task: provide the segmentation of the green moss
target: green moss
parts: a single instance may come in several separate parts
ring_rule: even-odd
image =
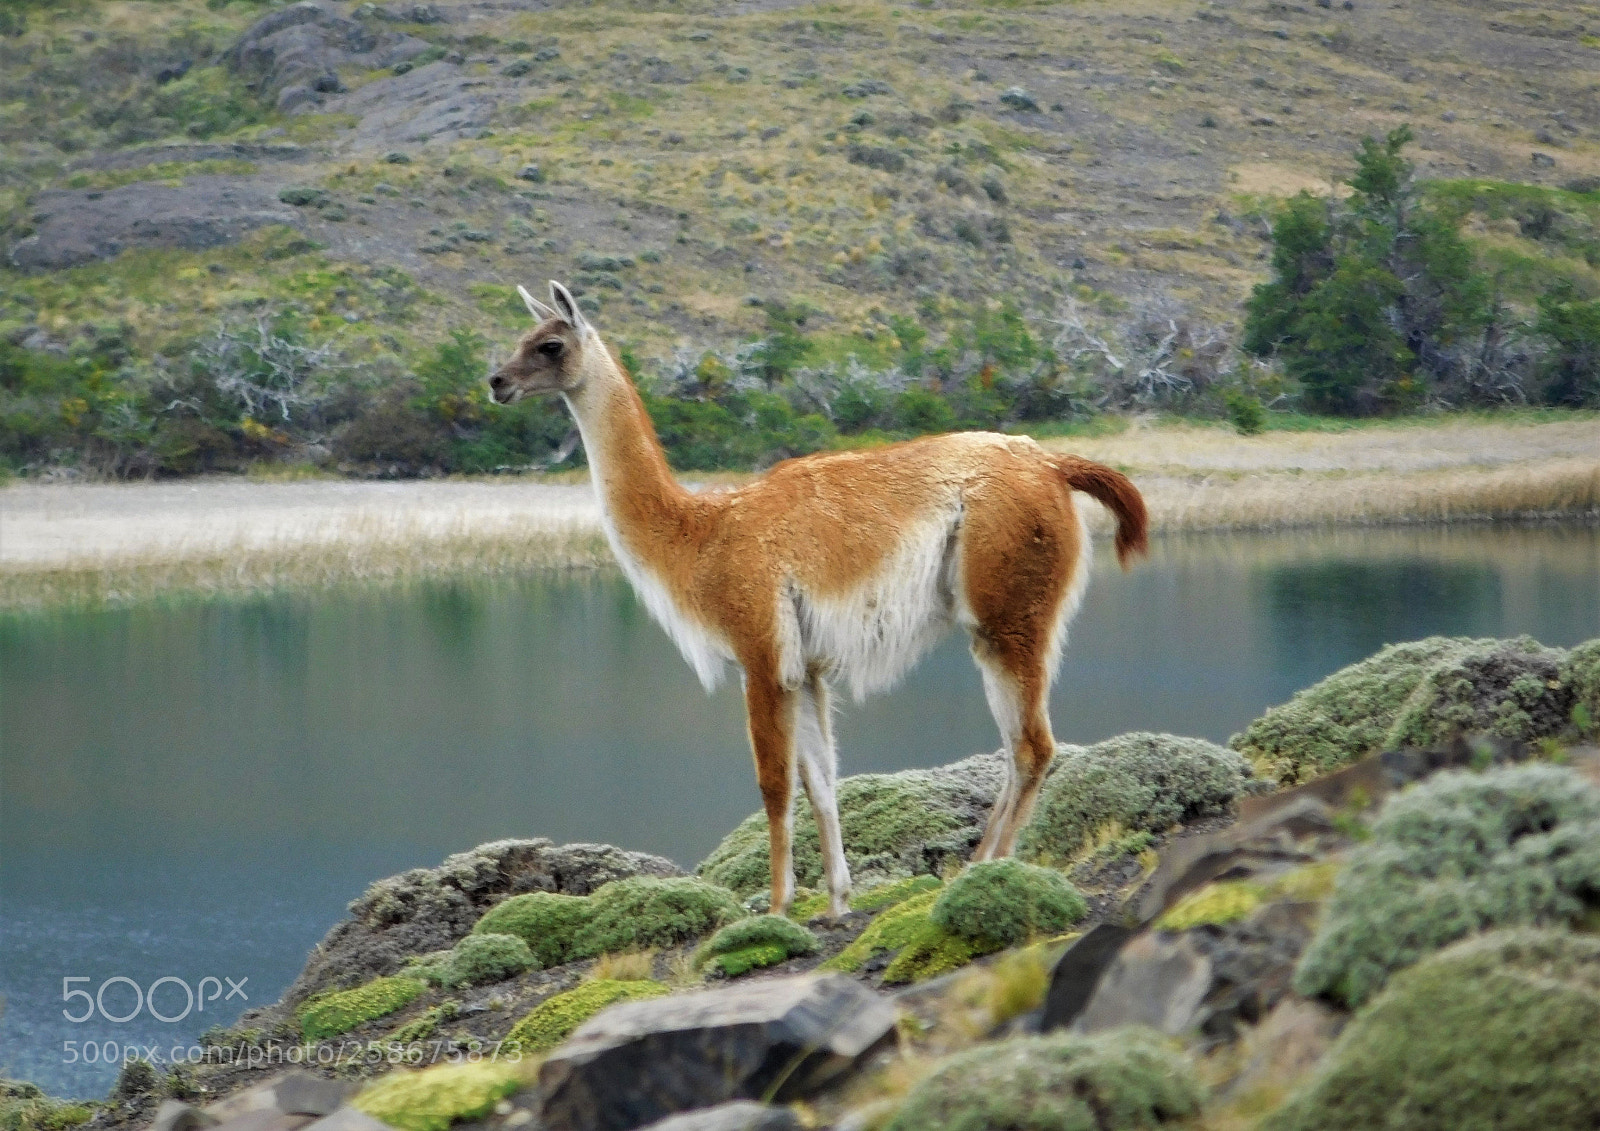
[[[774,965],[790,958],[814,953],[820,945],[815,935],[805,928],[782,916],[764,915],[735,922],[721,929],[698,950],[695,961],[699,967],[711,963],[731,977],[753,968]]]
[[[478,1119],[491,1114],[497,1102],[518,1090],[523,1085],[523,1071],[519,1066],[502,1060],[442,1065],[415,1072],[393,1071],[361,1091],[351,1102],[354,1107],[402,1131],[443,1131],[455,1122]]]
[[[930,891],[901,902],[882,913],[869,924],[862,933],[838,954],[823,964],[824,969],[855,972],[875,953],[901,950],[926,930],[929,925],[928,914],[938,897],[938,891]]]
[[[509,1050],[520,1049],[524,1055],[548,1050],[562,1043],[581,1024],[607,1007],[621,1001],[650,999],[671,993],[668,987],[654,981],[597,979],[547,999],[518,1021],[506,1036],[506,1044]]]
[[[535,892],[508,898],[486,912],[473,927],[473,934],[500,934],[516,936],[526,944],[539,968],[560,965],[579,957],[574,950],[574,938],[589,922],[593,914],[592,905],[588,897],[542,892]]]
[[[1170,1125],[1198,1115],[1203,1093],[1186,1062],[1156,1034],[1141,1030],[1120,1030],[1088,1037],[1069,1035],[1021,1038],[984,1044],[952,1057],[912,1089],[885,1131],[992,1131],[1001,1127],[1018,1131],[1126,1131]]]
[[[875,912],[902,902],[910,897],[939,889],[943,884],[936,876],[920,875],[879,885],[853,895],[849,903],[853,911]]]
[[[711,932],[746,915],[731,891],[693,877],[661,877],[640,876],[607,883],[590,896],[592,916],[574,937],[574,951],[586,957],[654,946],[672,946]]]
[[[1527,742],[1558,734],[1570,724],[1572,691],[1558,679],[1565,651],[1546,649],[1527,636],[1468,651],[1433,665],[1401,706],[1382,743],[1385,749],[1438,746],[1461,734],[1486,733]]]
[[[838,786],[838,802],[843,840],[852,875],[858,880],[895,879],[927,872],[948,855],[965,856],[969,833],[993,796],[975,783],[975,759],[939,769],[906,771],[895,774],[864,774],[843,779]],[[763,891],[769,886],[768,826],[764,814],[755,814],[739,825],[698,867],[696,873],[743,896]],[[807,800],[796,800],[793,853],[797,883],[814,889],[822,883],[821,857],[815,822]]]
[[[1064,863],[1091,846],[1096,831],[1115,826],[1127,834],[1165,832],[1175,824],[1225,812],[1241,790],[1250,768],[1240,755],[1205,740],[1142,732],[1127,734],[1086,748],[1062,746],[1040,796],[1035,814],[1019,839],[1018,852],[1025,857]]]
[[[1221,925],[1245,918],[1261,904],[1267,895],[1266,888],[1259,884],[1243,881],[1230,881],[1207,885],[1185,897],[1158,919],[1154,925],[1156,929],[1168,931],[1182,931],[1203,925]]]
[[[1269,1131],[1522,1131],[1600,1126],[1600,939],[1547,930],[1514,929],[1465,940],[1396,975],[1382,994],[1356,1016],[1327,1056],[1323,1071],[1263,1125]]]
[[[1336,672],[1309,688],[1296,693],[1289,702],[1271,709],[1230,740],[1230,745],[1250,760],[1259,775],[1288,785],[1308,780],[1379,750],[1406,701],[1433,667],[1493,645],[1494,641],[1434,636],[1420,641],[1387,646],[1371,657]]]
[[[783,946],[778,944],[758,944],[715,956],[709,960],[709,964],[729,978],[737,977],[751,970],[777,965],[791,957]]]
[[[1393,972],[1464,936],[1495,927],[1573,923],[1600,905],[1600,791],[1568,768],[1534,764],[1483,772],[1443,772],[1389,799],[1373,826],[1371,839],[1355,848],[1338,880],[1318,930],[1296,969],[1295,986],[1303,995],[1323,995],[1357,1006],[1373,996]]]
[[[492,984],[514,977],[532,968],[535,964],[533,953],[522,939],[514,935],[491,933],[472,933],[455,945],[441,971],[440,983],[447,988]]]
[[[929,922],[926,928],[920,932],[893,958],[884,971],[883,979],[886,984],[905,984],[924,981],[959,969],[977,958],[1002,948],[991,940],[976,939],[954,933]]]
[[[301,1005],[298,1014],[304,1036],[314,1041],[345,1033],[368,1021],[387,1015],[401,1009],[426,991],[426,985],[419,979],[405,976],[379,977],[361,986],[348,990],[318,994]]]
[[[1088,908],[1083,898],[1061,873],[1011,858],[974,863],[942,891],[930,910],[930,921],[948,931],[975,940],[1007,946],[1018,944],[1038,935],[1059,933],[1083,918]]]

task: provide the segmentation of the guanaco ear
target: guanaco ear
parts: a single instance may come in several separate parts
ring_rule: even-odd
[[[526,288],[519,284],[516,289],[528,310],[535,320],[541,322],[551,318],[559,318],[557,312],[534,298]]]
[[[568,290],[558,282],[551,279],[550,284],[551,299],[558,317],[574,329],[581,330],[588,326],[575,300]]]

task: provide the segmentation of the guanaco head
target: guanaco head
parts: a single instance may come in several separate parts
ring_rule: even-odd
[[[558,282],[550,281],[551,306],[538,301],[520,284],[517,290],[535,321],[536,327],[523,337],[512,357],[489,377],[492,399],[499,404],[510,404],[530,394],[574,393],[585,381],[589,364],[605,356],[605,348],[598,335],[583,316],[570,292]]]

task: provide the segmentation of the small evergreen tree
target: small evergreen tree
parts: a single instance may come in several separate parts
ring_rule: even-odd
[[[1277,357],[1301,384],[1310,407],[1340,414],[1366,414],[1414,405],[1461,365],[1495,310],[1485,281],[1476,274],[1473,253],[1459,234],[1460,214],[1424,204],[1412,165],[1401,153],[1413,134],[1403,125],[1381,141],[1368,137],[1361,145],[1347,200],[1323,200],[1302,192],[1287,202],[1274,223],[1273,279],[1256,287],[1248,304],[1243,347],[1259,357]]]

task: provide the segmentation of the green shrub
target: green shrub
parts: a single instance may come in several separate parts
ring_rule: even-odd
[[[1589,737],[1600,727],[1600,638],[1572,648],[1562,666],[1560,680],[1571,689],[1573,700],[1572,713],[1575,729]]]
[[[1466,935],[1502,926],[1559,924],[1576,920],[1600,904],[1600,791],[1569,769],[1535,764],[1482,772],[1441,773],[1390,798],[1373,827],[1371,839],[1355,848],[1338,880],[1318,930],[1296,969],[1295,988],[1303,994],[1328,996],[1356,1007],[1370,998],[1393,972]]]
[[[875,954],[893,952],[894,957],[884,971],[884,981],[891,984],[921,981],[959,968],[979,956],[1002,948],[998,942],[955,933],[933,922],[930,914],[940,892],[934,890],[915,895],[881,913],[868,927],[839,954],[822,965],[824,969],[856,972]]]
[[[547,999],[518,1021],[508,1033],[504,1043],[508,1051],[520,1049],[523,1055],[545,1051],[560,1045],[580,1025],[609,1006],[621,1001],[650,999],[671,993],[668,987],[654,981],[596,979]]]
[[[1087,911],[1086,902],[1061,873],[1010,858],[974,863],[943,890],[930,910],[930,921],[953,933],[1010,947],[1041,934],[1056,934],[1083,918]]]
[[[1565,652],[1544,648],[1527,636],[1468,651],[1433,665],[1406,700],[1382,741],[1385,749],[1437,746],[1462,733],[1487,733],[1528,742],[1560,733],[1570,724],[1572,691],[1558,679]]]
[[[62,1131],[87,1122],[96,1115],[95,1105],[48,1096],[37,1086],[27,1082],[0,1078],[0,1131]]]
[[[441,973],[441,984],[447,988],[492,984],[521,974],[536,965],[534,955],[524,940],[514,935],[490,933],[472,933],[455,944]]]
[[[1175,824],[1224,813],[1242,789],[1250,767],[1240,755],[1201,739],[1138,732],[1120,736],[1087,748],[1062,746],[1042,791],[1034,816],[1019,838],[1018,852],[1025,857],[1055,861],[1068,861],[1092,845],[1096,834],[1112,827],[1127,833],[1163,833]]]
[[[395,1012],[426,992],[426,985],[419,979],[403,976],[379,977],[354,989],[319,994],[303,1003],[297,1012],[303,1033],[307,1039],[315,1041],[342,1034],[366,1022]]]
[[[1326,1057],[1324,1070],[1263,1124],[1267,1131],[1542,1131],[1600,1126],[1600,939],[1558,931],[1523,929],[1495,932],[1463,941],[1397,974],[1382,994],[1356,1016]]]
[[[582,956],[574,950],[574,939],[592,918],[593,908],[588,897],[545,892],[535,892],[508,898],[486,912],[473,927],[473,934],[511,935],[520,939],[527,945],[538,968],[546,968],[566,963]]]
[[[999,785],[1000,765],[990,756],[978,756],[943,768],[886,774],[865,774],[845,778],[839,783],[838,806],[847,861],[856,882],[903,878],[936,870],[945,859],[965,857]],[[767,819],[759,812],[739,824],[698,867],[696,873],[743,896],[766,890],[770,881]],[[816,825],[807,799],[796,800],[793,824],[793,859],[798,884],[816,889],[822,882],[822,865]]]
[[[784,916],[763,915],[734,922],[720,930],[698,950],[695,961],[697,966],[714,965],[731,978],[754,968],[775,965],[790,958],[814,953],[820,947],[816,935]]]
[[[1177,1123],[1198,1115],[1203,1093],[1187,1063],[1153,1032],[1125,1029],[1092,1036],[1060,1035],[1021,1038],[988,1043],[953,1056],[912,1089],[885,1131],[1130,1131]]]
[[[586,957],[656,946],[672,946],[711,932],[746,915],[731,891],[693,877],[669,877],[637,876],[605,884],[590,897],[592,916],[574,938],[575,953]]]
[[[445,1131],[453,1122],[475,1120],[491,1114],[496,1104],[522,1087],[523,1073],[519,1065],[502,1060],[439,1065],[422,1071],[393,1071],[366,1087],[351,1102],[354,1107],[401,1131]]]
[[[1539,299],[1539,315],[1535,330],[1553,345],[1544,362],[1545,398],[1550,404],[1593,407],[1600,404],[1600,298],[1582,298],[1569,280],[1562,280]]]
[[[1250,759],[1259,775],[1288,785],[1309,780],[1379,750],[1401,707],[1434,666],[1494,645],[1495,641],[1432,636],[1420,641],[1386,646],[1372,657],[1341,669],[1311,687],[1296,693],[1288,703],[1272,708],[1230,740],[1230,745]]]
[[[1266,421],[1266,411],[1256,396],[1241,391],[1229,389],[1224,392],[1224,402],[1229,420],[1241,435],[1256,435],[1263,431]]]

